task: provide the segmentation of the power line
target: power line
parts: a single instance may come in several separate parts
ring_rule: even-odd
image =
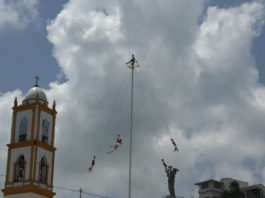
[[[105,198],[109,198],[108,197],[100,195],[95,194],[82,191],[82,193],[89,195],[94,196]]]
[[[54,186],[54,188],[60,189],[73,192],[80,192],[80,196],[82,194],[84,194],[96,197],[109,198],[106,196],[100,195],[88,192],[83,191],[81,188],[78,190],[65,187],[59,186]]]
[[[67,191],[75,192],[75,193],[79,192],[84,194],[96,197],[109,198],[106,196],[100,195],[88,192],[83,191],[80,187],[80,190],[73,189],[65,187],[59,186],[53,186],[53,188],[59,189]],[[4,174],[0,174],[0,177],[5,177],[5,176]]]
[[[63,190],[75,192],[79,192],[79,190],[72,189],[64,187],[58,186],[53,186],[54,188]]]

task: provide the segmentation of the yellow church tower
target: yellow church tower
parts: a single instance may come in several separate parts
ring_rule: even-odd
[[[39,78],[36,76],[36,83],[34,87],[29,90],[21,105],[18,105],[17,99],[14,100],[13,113],[10,144],[8,144],[8,151],[6,175],[5,188],[1,190],[4,194],[4,198],[52,198],[55,194],[53,191],[53,184],[54,168],[55,152],[56,148],[54,147],[55,125],[56,113],[55,100],[51,109],[50,107],[43,89],[39,88],[38,83]]]

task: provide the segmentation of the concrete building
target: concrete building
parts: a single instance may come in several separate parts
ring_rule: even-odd
[[[238,182],[240,188],[243,193],[244,194],[242,198],[265,198],[265,188],[263,184],[261,184],[250,186],[247,182],[230,178],[224,178],[219,181],[215,180],[212,179],[196,183],[195,185],[199,186],[199,192],[198,190],[199,198],[220,198],[224,190],[229,190],[229,185],[230,187],[231,182],[235,181]]]
[[[245,196],[245,198],[265,198],[265,188],[263,184],[256,184],[258,185],[248,186],[241,189]]]

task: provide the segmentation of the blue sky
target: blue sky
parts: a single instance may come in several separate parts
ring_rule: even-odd
[[[115,198],[127,197],[128,138],[130,74],[125,64],[133,52],[142,66],[136,70],[135,89],[135,147],[133,161],[133,190],[135,197],[164,197],[167,193],[167,180],[161,162],[162,157],[170,164],[181,169],[176,180],[176,191],[179,196],[197,197],[197,188],[194,183],[204,180],[230,177],[247,181],[251,184],[265,183],[264,124],[265,110],[265,70],[264,66],[265,34],[264,22],[265,18],[264,0],[245,1],[241,0],[181,0],[175,1],[131,0],[51,0],[47,1],[35,0],[0,0],[0,121],[1,149],[6,149],[5,146],[9,141],[13,101],[16,96],[22,101],[26,93],[34,84],[36,73],[40,78],[39,84],[46,92],[49,102],[56,100],[58,113],[56,125],[56,144],[55,185],[68,187],[77,189],[81,187],[86,191],[106,195]],[[119,151],[110,156],[105,155],[118,131],[121,135],[124,143]],[[91,157],[97,153],[96,166],[92,175],[85,174]],[[170,137],[174,137],[181,151],[177,154],[171,152]],[[56,189],[58,198],[73,196],[74,193]],[[0,164],[6,164],[6,153],[0,153]],[[5,167],[0,166],[0,174],[5,172]]]
[[[56,80],[63,81],[65,80],[63,76],[57,77],[60,73],[60,69],[56,60],[52,55],[53,46],[47,39],[47,33],[46,29],[47,21],[55,18],[58,13],[62,10],[64,4],[68,2],[67,0],[57,0],[51,1],[40,1],[38,7],[38,19],[30,24],[24,29],[20,31],[9,29],[5,29],[0,32],[0,46],[1,62],[0,85],[0,91],[1,93],[19,88],[25,93],[34,83],[34,77],[37,73],[41,79],[40,83],[43,88],[49,88],[49,83]],[[265,44],[265,30],[264,27],[259,37],[254,40],[252,49],[260,76],[259,82],[265,84],[265,70],[264,66],[265,58],[264,54]],[[237,6],[245,2],[249,2],[246,0],[214,0],[208,1],[207,5],[212,6],[217,6],[221,8],[226,8],[232,6]]]
[[[1,67],[0,82],[1,86],[0,91],[1,93],[19,88],[25,93],[34,83],[34,77],[37,73],[41,78],[40,83],[42,87],[47,89],[49,87],[49,83],[56,80],[57,76],[60,72],[56,59],[52,56],[52,44],[47,39],[47,33],[46,29],[47,21],[55,18],[56,16],[61,10],[67,1],[65,0],[57,0],[53,1],[40,1],[38,7],[38,16],[36,20],[31,22],[27,27],[22,30],[16,30],[7,28],[2,30],[0,33],[0,41]],[[9,77],[13,76],[13,78]]]

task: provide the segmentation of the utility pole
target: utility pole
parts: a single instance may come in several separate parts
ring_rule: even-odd
[[[133,127],[133,99],[134,77],[134,71],[135,67],[139,67],[140,66],[135,58],[133,54],[132,53],[132,57],[130,61],[126,63],[131,70],[132,71],[131,74],[131,109],[130,126],[130,143],[129,160],[129,182],[128,197],[131,198],[131,177],[132,157],[132,149]]]

